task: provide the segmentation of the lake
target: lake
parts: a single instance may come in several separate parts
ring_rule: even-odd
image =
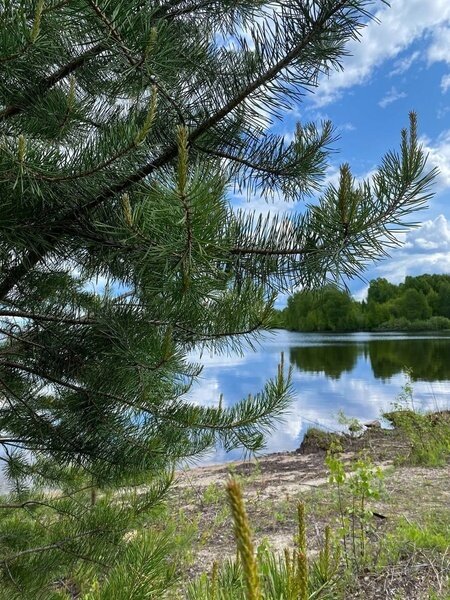
[[[244,356],[201,356],[201,362],[205,365],[199,381],[190,394],[190,401],[204,405],[217,406],[222,392],[224,406],[229,406],[243,398],[260,391],[267,379],[276,375],[280,354],[284,353],[286,366],[292,365],[293,400],[284,422],[278,426],[268,439],[265,453],[297,449],[308,427],[313,425],[332,430],[342,429],[338,422],[338,413],[341,409],[347,416],[367,421],[379,418],[382,412],[390,409],[405,382],[404,366],[412,368],[414,379],[414,395],[416,407],[426,409],[450,408],[450,334],[374,334],[370,333],[334,334],[307,334],[277,330],[267,335],[255,353],[249,349]],[[206,464],[235,460],[243,457],[241,450],[228,453],[219,448],[196,462]],[[7,491],[0,472],[0,493]],[[196,355],[192,359],[200,360]]]
[[[332,430],[342,429],[338,422],[338,412],[343,411],[346,416],[359,418],[362,422],[380,418],[382,412],[391,409],[406,380],[403,369],[412,368],[415,408],[436,410],[450,407],[450,334],[363,333],[339,334],[309,334],[277,330],[268,334],[255,352],[248,350],[244,356],[202,356],[201,361],[204,366],[199,382],[190,394],[191,401],[204,405],[218,405],[220,393],[223,393],[223,406],[229,406],[243,398],[262,389],[267,378],[275,377],[281,353],[284,353],[286,366],[292,365],[293,401],[285,420],[268,439],[265,453],[297,449],[308,427],[313,425]],[[201,459],[203,463],[223,462],[243,457],[239,450],[226,454],[221,448]]]

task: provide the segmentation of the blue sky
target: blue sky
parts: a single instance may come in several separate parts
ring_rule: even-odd
[[[405,276],[426,273],[450,273],[450,0],[392,0],[390,8],[379,3],[380,9],[375,12],[378,22],[374,20],[362,31],[361,41],[348,45],[351,55],[343,59],[343,72],[335,72],[323,79],[315,93],[305,97],[303,102],[285,114],[282,121],[274,124],[274,130],[289,135],[294,129],[296,121],[331,119],[341,138],[334,145],[336,153],[332,155],[327,177],[327,181],[337,181],[339,163],[349,162],[356,177],[363,177],[374,170],[387,150],[398,148],[401,128],[408,125],[408,114],[412,109],[418,113],[421,142],[429,156],[429,167],[437,166],[441,172],[434,187],[435,195],[427,209],[416,214],[414,219],[421,222],[420,228],[408,232],[403,238],[404,246],[391,252],[391,257],[373,266],[364,276],[368,279],[383,276],[396,283],[403,280]],[[267,206],[262,199],[253,198],[247,207],[270,212],[286,209],[286,205],[279,201]],[[358,298],[363,297],[367,288],[364,282],[356,280],[349,285],[352,292]]]

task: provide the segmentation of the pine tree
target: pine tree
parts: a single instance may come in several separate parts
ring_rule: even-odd
[[[3,0],[0,6],[0,309],[1,463],[22,508],[30,480],[62,489],[92,489],[83,501],[98,507],[95,489],[157,477],[179,459],[194,456],[220,441],[228,449],[240,446],[254,452],[263,445],[263,435],[288,405],[289,381],[283,370],[258,394],[230,408],[203,408],[185,399],[201,368],[188,362],[187,355],[194,348],[221,351],[237,350],[270,325],[274,295],[295,285],[310,287],[359,274],[368,262],[383,255],[410,213],[426,204],[434,172],[425,172],[425,158],[417,140],[415,115],[402,133],[400,151],[387,153],[372,180],[358,184],[344,165],[339,185],[326,187],[316,204],[302,211],[265,218],[234,211],[227,194],[233,188],[299,202],[320,191],[334,134],[330,122],[299,124],[291,143],[267,129],[267,123],[317,85],[320,75],[339,66],[347,41],[357,38],[376,0],[315,0],[266,3],[260,0],[126,0]],[[46,554],[39,550],[4,560],[6,582],[15,583],[12,563]],[[51,540],[52,552],[67,553],[67,545]],[[72,557],[89,555],[90,549],[72,549]],[[30,540],[11,545],[20,554]],[[74,530],[63,539],[82,539]],[[21,573],[37,570],[29,564]]]

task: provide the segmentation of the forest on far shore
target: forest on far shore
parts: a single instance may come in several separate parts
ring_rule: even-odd
[[[369,330],[390,331],[403,330],[439,330],[450,329],[450,275],[426,274],[414,277],[408,275],[402,283],[396,285],[383,278],[371,279],[366,300],[358,302],[347,292],[329,284],[317,292],[305,291],[298,292],[289,297],[286,308],[276,313],[276,325],[289,330],[309,332],[324,331],[350,331]]]

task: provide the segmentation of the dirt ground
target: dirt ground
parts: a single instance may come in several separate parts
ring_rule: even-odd
[[[188,575],[192,577],[211,568],[212,562],[234,557],[236,552],[232,532],[232,524],[225,496],[225,483],[229,477],[236,477],[241,483],[256,545],[267,542],[276,551],[293,547],[296,528],[296,509],[298,501],[306,503],[309,551],[314,554],[321,545],[326,524],[337,526],[336,501],[329,483],[324,450],[316,446],[313,440],[312,445],[303,447],[304,453],[296,452],[279,453],[265,456],[258,459],[190,469],[178,473],[173,502],[177,510],[197,527],[197,545]],[[382,498],[370,506],[376,512],[374,538],[381,540],[401,516],[414,521],[425,514],[450,512],[450,466],[433,468],[399,466],[394,463],[408,450],[395,431],[375,430],[367,432],[362,438],[346,438],[344,460],[350,466],[363,448],[376,465],[381,467],[385,473]],[[441,570],[423,558],[412,565],[406,557],[404,562],[383,573],[364,573],[355,580],[354,589],[348,598],[374,600],[389,599],[422,600],[429,597],[424,590],[443,587],[447,565]]]

